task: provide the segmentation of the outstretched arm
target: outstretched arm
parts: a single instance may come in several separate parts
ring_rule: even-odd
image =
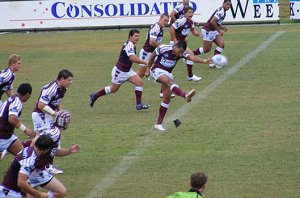
[[[56,156],[61,157],[77,153],[81,152],[80,151],[80,146],[76,144],[72,145],[69,149],[66,149],[62,148],[57,150],[56,155]]]
[[[203,59],[195,56],[191,54],[190,54],[185,58],[188,60],[190,60],[194,62],[205,64],[211,64],[212,62],[213,61],[209,58],[210,59]]]
[[[18,129],[24,132],[27,136],[34,137],[36,136],[36,132],[35,132],[32,130],[26,127],[19,119],[16,115],[12,114],[10,114],[8,120],[10,124],[14,126]]]

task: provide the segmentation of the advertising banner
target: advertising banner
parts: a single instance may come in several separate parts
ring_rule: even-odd
[[[170,13],[176,5],[183,1],[157,0],[70,0],[60,1],[52,0],[50,1],[18,1],[0,2],[0,30],[17,30],[40,29],[63,28],[105,27],[143,25],[154,24],[158,19],[159,15],[166,13]],[[239,23],[267,21],[279,21],[279,9],[278,0],[232,0],[232,5],[231,9],[227,11],[227,16],[224,22]],[[207,21],[215,10],[222,6],[223,0],[191,0],[190,4],[195,10],[194,20],[203,23]]]
[[[290,19],[293,19],[300,20],[300,0],[290,0]]]

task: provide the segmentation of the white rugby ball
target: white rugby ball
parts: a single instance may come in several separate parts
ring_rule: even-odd
[[[221,68],[227,65],[228,64],[228,60],[227,60],[226,56],[225,56],[221,54],[216,54],[218,55],[214,55],[212,58],[213,63],[214,63],[216,68]]]

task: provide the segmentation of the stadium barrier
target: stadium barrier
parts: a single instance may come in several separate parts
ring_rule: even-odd
[[[300,0],[290,0],[290,19],[295,20],[300,20]]]
[[[158,0],[103,0],[99,1],[91,0],[52,0],[50,1],[12,1],[0,2],[0,31],[14,31],[70,29],[111,28],[118,28],[134,26],[144,26],[155,23],[158,19],[158,16],[164,13],[170,13],[175,6],[182,1]],[[229,23],[279,23],[279,4],[278,0],[232,0],[232,8],[228,11],[224,22]],[[190,4],[195,10],[194,20],[204,24],[216,9],[222,5],[223,0],[191,0]]]

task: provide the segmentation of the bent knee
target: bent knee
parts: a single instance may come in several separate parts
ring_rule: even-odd
[[[64,188],[60,189],[59,193],[58,191],[57,193],[58,197],[65,197],[67,194],[67,190],[64,186]]]

